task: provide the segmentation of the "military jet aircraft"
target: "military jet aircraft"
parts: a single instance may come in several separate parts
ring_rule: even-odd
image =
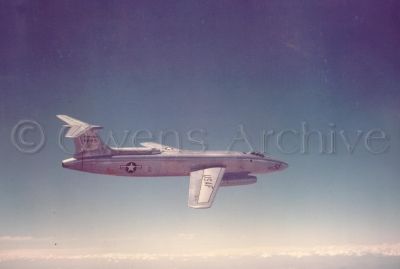
[[[141,143],[142,147],[131,147],[115,148],[104,144],[96,132],[103,127],[86,123],[65,115],[56,116],[67,124],[68,130],[65,136],[74,139],[75,151],[73,157],[62,161],[62,167],[87,172],[119,176],[144,177],[185,176],[190,176],[188,206],[192,208],[210,208],[219,187],[244,185],[256,183],[257,178],[254,174],[268,173],[285,169],[288,165],[284,162],[267,157],[257,152],[246,153],[229,151],[200,151],[184,150],[150,142]]]

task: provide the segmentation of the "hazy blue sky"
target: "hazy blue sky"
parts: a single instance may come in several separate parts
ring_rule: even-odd
[[[400,6],[398,1],[375,1],[0,1],[0,171],[0,268],[117,268],[174,266],[180,268],[241,268],[246,266],[284,268],[357,268],[399,268],[400,264],[400,140]],[[188,142],[186,132],[202,128],[206,133],[196,135],[214,149],[226,149],[236,136],[241,123],[255,149],[262,151],[263,132],[274,131],[267,153],[290,164],[289,168],[281,173],[260,176],[257,185],[220,189],[213,207],[208,210],[187,209],[188,178],[158,178],[134,179],[88,174],[62,169],[60,162],[70,156],[58,147],[58,134],[61,125],[55,114],[66,114],[105,127],[103,135],[112,131],[120,139],[125,131],[150,130],[158,141],[161,131],[175,130],[181,135],[183,147],[200,149]],[[301,133],[304,122],[310,130],[320,130],[326,139],[333,130],[336,134],[336,153],[320,155],[317,135],[310,136],[310,153],[286,154],[276,147],[276,136],[282,129]],[[10,139],[14,127],[20,120],[36,120],[43,128],[47,140],[41,151],[35,154],[24,154],[17,150]],[[297,149],[302,139],[286,132],[283,146],[285,150]],[[365,139],[370,129],[385,133],[386,139],[372,141],[370,150]],[[346,148],[346,143],[354,144],[359,132],[360,140],[351,155]],[[37,141],[39,134],[29,130],[25,140]],[[233,147],[237,150],[250,150],[247,144],[239,141]],[[387,150],[379,155],[370,153],[386,146]]]

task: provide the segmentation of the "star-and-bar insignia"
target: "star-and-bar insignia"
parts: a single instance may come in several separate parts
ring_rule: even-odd
[[[142,168],[142,166],[141,165],[137,165],[137,164],[133,162],[130,162],[125,165],[121,165],[120,168],[125,168],[126,172],[130,173],[134,173],[137,169],[138,168]]]

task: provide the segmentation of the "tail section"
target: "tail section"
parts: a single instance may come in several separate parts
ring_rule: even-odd
[[[70,128],[65,135],[65,137],[74,139],[75,149],[74,157],[77,158],[92,156],[108,155],[111,154],[111,149],[105,144],[103,142],[99,136],[98,137],[97,131],[102,128],[101,126],[93,125],[86,123],[65,115],[58,115],[56,116],[67,124],[63,126]]]

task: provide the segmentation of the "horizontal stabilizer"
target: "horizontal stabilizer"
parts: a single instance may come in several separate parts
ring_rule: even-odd
[[[57,115],[57,117],[66,123],[68,123],[64,126],[69,127],[69,129],[65,136],[65,137],[72,138],[76,138],[86,133],[90,130],[97,129],[101,129],[102,127],[101,126],[93,125],[83,122],[66,115]]]

